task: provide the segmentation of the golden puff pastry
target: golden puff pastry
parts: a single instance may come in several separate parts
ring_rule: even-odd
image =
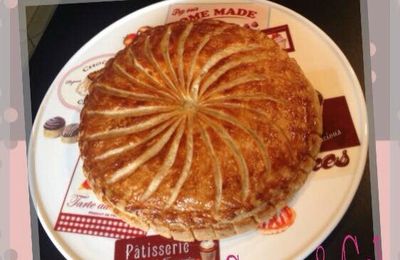
[[[322,115],[317,94],[295,61],[272,40],[263,33],[216,20],[206,20],[193,22],[178,22],[152,28],[138,35],[132,43],[116,54],[93,80],[81,114],[79,142],[86,177],[98,198],[109,206],[115,214],[134,226],[146,230],[151,228],[163,236],[183,241],[221,239],[256,228],[258,222],[267,219],[283,206],[303,184],[312,168],[321,143]]]

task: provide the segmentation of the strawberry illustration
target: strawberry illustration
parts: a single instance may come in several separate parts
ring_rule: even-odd
[[[80,189],[86,190],[90,190],[91,188],[87,180],[85,178],[85,181],[80,185]]]
[[[271,35],[272,40],[273,39],[279,38],[282,36],[278,33],[274,33],[272,34]]]
[[[260,233],[268,235],[272,234],[276,234],[282,232],[286,230],[294,223],[296,216],[295,210],[287,206],[285,206],[281,211],[267,221],[265,221],[259,224],[258,228],[260,232]]]
[[[131,34],[126,35],[123,42],[125,46],[127,46],[132,43],[134,39],[136,36],[136,34],[135,33],[131,33]]]

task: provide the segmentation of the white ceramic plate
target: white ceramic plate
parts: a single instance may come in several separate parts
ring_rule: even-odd
[[[255,231],[220,241],[222,260],[229,255],[239,255],[241,259],[294,259],[306,257],[329,235],[345,213],[358,187],[365,166],[368,143],[368,136],[366,107],[360,85],[355,74],[346,58],[333,41],[315,25],[300,15],[282,6],[264,1],[256,1],[270,7],[269,20],[270,27],[288,23],[296,51],[289,54],[296,59],[312,83],[326,98],[345,95],[361,145],[347,149],[351,159],[350,164],[345,168],[335,168],[312,173],[307,182],[290,205],[297,213],[296,222],[286,231],[276,235],[264,236]],[[79,112],[68,104],[68,99],[74,100],[76,95],[58,87],[68,73],[84,73],[74,68],[95,57],[116,52],[123,47],[122,39],[126,35],[135,31],[143,25],[157,25],[165,22],[169,5],[192,1],[175,1],[171,0],[152,5],[131,14],[117,21],[102,31],[81,48],[69,61],[60,72],[47,92],[36,117],[30,141],[29,156],[30,188],[39,218],[52,241],[65,257],[85,259],[112,259],[114,255],[114,239],[59,232],[53,230],[70,178],[70,174],[79,154],[77,145],[62,145],[42,136],[42,127],[47,119],[61,114],[69,122],[79,122]],[[59,99],[60,95],[64,96],[64,103]],[[228,0],[228,3],[245,2]],[[205,3],[216,1],[201,1]]]

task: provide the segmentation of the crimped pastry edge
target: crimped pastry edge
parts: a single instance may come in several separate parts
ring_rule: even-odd
[[[280,201],[277,205],[264,204],[262,208],[257,208],[252,211],[256,212],[244,218],[240,219],[240,215],[235,218],[240,220],[228,222],[223,222],[218,225],[216,225],[204,228],[197,228],[193,227],[185,228],[184,225],[177,223],[176,225],[184,228],[185,229],[174,229],[164,226],[158,226],[153,223],[145,221],[135,214],[122,209],[110,201],[104,193],[98,188],[93,179],[88,177],[88,175],[84,170],[84,175],[86,176],[91,187],[97,198],[106,205],[108,206],[111,211],[128,224],[147,232],[150,228],[160,235],[166,238],[171,238],[175,240],[191,242],[196,240],[200,241],[205,240],[216,240],[225,238],[255,230],[259,223],[263,221],[266,221],[282,209],[292,198],[307,180],[308,172],[301,170],[298,172],[299,176],[296,182],[291,182],[285,200]]]

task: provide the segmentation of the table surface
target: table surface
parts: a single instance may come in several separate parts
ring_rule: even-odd
[[[117,1],[113,2],[107,2],[83,4],[67,4],[58,6],[29,63],[30,73],[31,100],[32,118],[34,118],[41,102],[48,88],[67,61],[89,40],[104,28],[124,16],[143,7],[158,1]],[[329,35],[342,50],[350,62],[357,75],[363,89],[364,85],[363,61],[361,27],[360,4],[359,0],[339,0],[331,1],[309,0],[296,1],[286,0],[276,0],[275,2],[283,5],[299,13],[313,22]],[[370,185],[370,175],[368,162],[359,188],[348,210],[338,225],[323,243],[326,255],[325,259],[341,259],[343,239],[349,234],[357,237],[360,254],[358,255],[354,247],[348,247],[347,254],[347,259],[374,259],[373,232]],[[41,259],[64,259],[49,239],[39,223],[39,238]],[[306,259],[317,259],[315,251]],[[319,259],[323,259],[321,254]]]

